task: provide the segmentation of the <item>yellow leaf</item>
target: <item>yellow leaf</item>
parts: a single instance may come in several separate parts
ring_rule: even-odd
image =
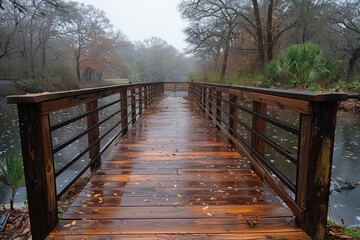
[[[98,194],[94,195],[94,197],[98,197],[102,195],[101,194]]]
[[[180,198],[183,196],[181,194],[177,194],[177,197]]]
[[[71,224],[72,226],[76,225],[77,221],[76,223],[76,220],[72,221]]]

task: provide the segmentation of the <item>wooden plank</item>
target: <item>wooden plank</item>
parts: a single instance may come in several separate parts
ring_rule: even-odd
[[[52,240],[73,239],[103,240],[105,239],[118,240],[126,239],[129,240],[137,239],[152,240],[166,239],[177,240],[190,240],[188,239],[197,240],[203,240],[208,239],[215,240],[213,239],[226,240],[237,240],[241,239],[254,240],[267,240],[271,239],[292,240],[298,240],[311,239],[304,233],[299,230],[298,232],[284,233],[246,233],[222,234],[184,234],[146,234],[136,235],[138,234],[130,235],[107,235],[109,234],[101,235],[82,235],[80,234],[72,236],[67,235],[63,234],[55,234],[51,235],[48,239]]]
[[[241,96],[241,100],[246,101],[255,101],[270,105],[279,107],[281,109],[286,109],[300,113],[304,113],[306,114],[310,112],[309,103],[308,101],[301,100],[278,96],[263,94],[262,93],[248,92],[240,90],[235,89],[231,89],[230,88],[229,93],[233,95]]]
[[[146,196],[133,196],[132,193],[126,195],[122,195],[117,191],[109,191],[108,196],[104,195],[99,196],[104,200],[99,202],[99,197],[94,197],[94,195],[84,196],[79,196],[71,206],[76,207],[81,211],[81,208],[90,206],[95,208],[106,207],[156,207],[169,206],[173,207],[178,206],[200,206],[204,207],[204,204],[211,206],[218,206],[231,204],[236,205],[236,204],[249,205],[279,205],[278,197],[274,195],[275,196],[265,195],[267,196],[254,197],[250,195],[240,194],[236,196],[230,196],[222,195],[217,197],[209,194],[202,196],[197,195],[184,198],[180,198],[175,194],[169,195],[163,194],[162,196],[157,194],[150,195],[150,197]]]
[[[154,232],[160,234],[210,234],[233,233],[244,233],[253,234],[258,237],[260,234],[283,233],[288,233],[289,238],[294,233],[302,231],[298,227],[294,227],[293,218],[260,218],[255,226],[251,226],[248,222],[248,220],[255,221],[253,218],[249,219],[245,217],[240,217],[238,218],[215,218],[193,219],[147,219],[139,220],[131,219],[109,220],[76,220],[76,225],[69,227],[63,227],[70,223],[71,225],[72,220],[62,220],[55,230],[54,235],[58,230],[65,234],[83,234],[85,233],[89,235],[120,234],[154,234]]]
[[[63,217],[63,219],[80,219],[84,218],[99,219],[120,219],[118,218],[127,219],[185,219],[192,218],[196,219],[209,218],[210,214],[212,218],[237,217],[241,216],[246,217],[252,217],[257,216],[261,218],[272,217],[292,217],[292,214],[285,208],[281,205],[240,205],[212,206],[175,206],[170,206],[152,207],[150,206],[142,207],[140,212],[137,207],[103,207],[99,208],[93,207],[84,207],[80,210],[76,207],[69,207]]]

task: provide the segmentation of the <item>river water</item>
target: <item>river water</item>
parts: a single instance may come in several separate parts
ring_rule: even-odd
[[[338,181],[360,182],[360,173],[360,117],[343,117],[339,116],[337,120],[337,125],[335,137],[335,143],[333,159],[332,174],[332,178]],[[330,195],[329,214],[331,219],[339,223],[343,221],[346,226],[360,226],[360,186],[352,190],[344,190],[340,192],[335,192]],[[0,98],[0,158],[7,152],[17,154],[21,152],[16,105],[7,105],[5,98]],[[81,170],[81,162],[86,161],[87,156],[83,156],[85,158],[80,160],[80,164],[67,172],[59,179],[57,189],[61,189],[77,171]],[[0,204],[9,202],[10,192],[7,187],[0,183]],[[26,195],[25,187],[23,187],[17,191],[16,202],[24,202]],[[64,151],[64,153],[59,153],[57,157],[57,165],[60,166],[63,164],[62,159],[64,160],[68,157],[63,155],[70,151]],[[81,151],[82,145],[81,140],[72,144],[71,148],[75,151]],[[80,121],[77,126],[73,126],[67,131],[72,132],[74,127],[80,129],[82,124]],[[62,136],[55,136],[55,141]],[[62,115],[68,115],[68,112],[63,112]],[[69,111],[78,111],[78,109],[73,109]],[[286,136],[281,137],[286,138]]]

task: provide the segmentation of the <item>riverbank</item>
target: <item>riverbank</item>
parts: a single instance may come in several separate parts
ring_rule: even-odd
[[[353,115],[355,114],[360,115],[360,100],[354,99],[348,99],[348,100],[341,102],[339,106],[339,114],[341,114],[345,116],[349,115]]]

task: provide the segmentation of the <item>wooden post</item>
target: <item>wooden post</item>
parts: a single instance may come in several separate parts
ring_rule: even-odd
[[[123,136],[128,130],[128,110],[127,88],[125,87],[120,93],[120,97],[121,101],[120,105],[121,109],[121,126],[122,132],[121,136]]]
[[[252,121],[252,128],[258,133],[264,136],[266,136],[266,122],[260,118],[254,115],[253,114]],[[261,155],[264,156],[265,152],[265,142],[254,134],[252,134],[251,141],[251,147]],[[253,109],[254,111],[264,115],[268,114],[267,113],[267,104],[255,101],[253,101]]]
[[[212,92],[213,94],[212,88],[209,88],[208,97],[208,109],[207,107],[208,113],[207,111],[209,119],[212,119],[213,113],[213,106],[212,101],[213,103]]]
[[[236,104],[238,101],[238,97],[235,95],[233,95],[229,94],[229,117],[228,121],[229,125],[228,127],[228,131],[232,137],[236,138],[235,132],[237,131],[237,123],[235,119],[237,118],[238,109],[234,106],[230,103],[232,103]],[[232,144],[234,143],[230,140],[229,139],[230,144]]]
[[[89,146],[99,139],[100,135],[100,133],[99,126],[97,126],[88,133],[88,142]],[[87,116],[87,127],[89,128],[97,124],[99,120],[98,112],[96,111],[94,112],[93,112]],[[89,157],[91,160],[98,156],[100,152],[100,141],[93,146],[89,149]],[[97,108],[98,106],[98,102],[97,100],[93,100],[93,101],[86,103],[86,111],[88,112],[93,110]],[[97,161],[90,167],[91,172],[94,172],[100,167],[101,163],[101,158],[99,157]]]
[[[202,104],[204,113],[207,113],[207,103],[206,105],[207,101],[207,90],[206,86],[202,86]]]
[[[139,113],[141,116],[143,109],[143,94],[142,90],[143,92],[143,88],[141,85],[138,89],[138,94],[139,92],[138,96],[139,102]]]
[[[148,103],[148,85],[145,85],[144,88],[144,106],[145,104],[144,108],[147,109]]]
[[[135,89],[132,89],[131,92],[131,103],[132,119],[132,125],[134,125],[136,121],[136,102],[135,93]]]
[[[148,105],[150,105],[152,101],[153,88],[153,84],[150,84],[148,90]]]
[[[325,239],[329,197],[330,189],[331,171],[335,129],[336,121],[336,115],[338,106],[338,102],[325,102],[321,103],[310,103],[311,115],[301,114],[301,130],[301,137],[299,145],[299,164],[297,178],[297,197],[296,202],[301,206],[305,207],[303,219],[299,218],[297,219],[299,223],[310,237],[315,240],[320,239]]]
[[[221,100],[222,96],[222,92],[218,90],[216,90],[217,99],[216,100],[216,120],[220,125],[221,123],[221,119],[222,115],[221,106],[222,101]],[[217,129],[220,130],[220,129],[217,125]]]
[[[32,235],[32,239],[45,239],[58,222],[57,202],[55,180],[55,173],[53,156],[52,151],[52,142],[50,130],[50,122],[48,114],[42,115],[40,104],[18,104],[20,134],[21,140],[24,169],[26,181],[26,187]]]

